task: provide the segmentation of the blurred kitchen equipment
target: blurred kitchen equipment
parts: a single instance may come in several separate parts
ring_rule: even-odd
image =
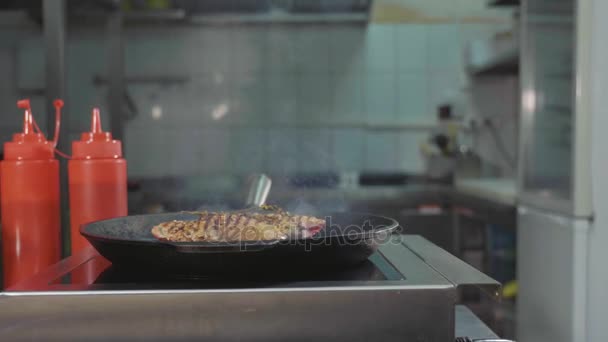
[[[459,129],[458,124],[453,117],[450,105],[445,104],[438,107],[438,111],[437,115],[438,121],[438,128],[432,132],[429,139],[421,144],[420,149],[425,161],[427,177],[438,180],[444,179],[451,180],[453,176],[454,169],[456,164],[456,155],[459,151],[457,138]]]
[[[425,161],[427,177],[436,180],[444,180],[451,181],[456,177],[475,177],[479,176],[481,168],[481,161],[479,157],[464,140],[466,140],[461,133],[463,129],[463,120],[462,116],[455,117],[451,103],[439,106],[437,115],[438,121],[438,128],[432,132],[428,139],[421,144],[420,149]],[[467,110],[460,107],[461,112]]]

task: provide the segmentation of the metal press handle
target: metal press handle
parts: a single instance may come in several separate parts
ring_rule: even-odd
[[[264,174],[260,174],[252,177],[251,181],[248,195],[246,201],[246,207],[259,207],[265,204],[272,184],[272,180],[268,176]]]

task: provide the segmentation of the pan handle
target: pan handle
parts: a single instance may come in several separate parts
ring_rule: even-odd
[[[175,248],[180,253],[232,253],[255,252],[261,251],[272,248],[280,242],[280,240],[269,240],[265,241],[258,241],[234,243],[166,243]]]
[[[250,182],[249,192],[246,201],[246,207],[259,207],[265,204],[267,198],[272,184],[272,180],[265,174],[260,174],[253,176]]]

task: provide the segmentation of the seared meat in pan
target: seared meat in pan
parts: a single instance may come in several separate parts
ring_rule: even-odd
[[[178,220],[160,223],[152,228],[152,233],[157,239],[176,242],[219,242],[287,239],[291,236],[304,237],[309,237],[320,230],[325,224],[325,220],[310,216],[298,215],[293,215],[283,211],[277,210],[268,213],[250,212],[220,213],[212,212],[199,212],[199,219],[190,221]]]

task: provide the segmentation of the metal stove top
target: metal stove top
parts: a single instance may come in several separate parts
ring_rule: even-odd
[[[266,273],[241,276],[199,276],[193,277],[169,275],[162,273],[143,272],[137,269],[117,267],[101,256],[92,248],[62,261],[34,277],[12,287],[7,291],[16,292],[41,292],[82,291],[143,290],[218,289],[259,289],[263,288],[326,287],[350,285],[377,285],[402,282],[407,278],[393,266],[381,252],[376,253],[362,264],[344,269],[316,271],[314,265],[308,270],[270,270]]]
[[[419,236],[396,236],[365,263],[357,267],[330,273],[276,271],[260,277],[244,279],[208,278],[178,279],[117,268],[91,250],[68,258],[30,279],[14,286],[0,296],[5,308],[20,308],[16,311],[10,309],[0,312],[0,331],[4,331],[2,322],[14,313],[31,322],[44,315],[42,324],[9,330],[17,337],[67,337],[57,331],[55,323],[70,329],[70,337],[96,337],[102,339],[144,337],[151,340],[206,338],[216,341],[229,341],[237,339],[260,341],[310,340],[315,339],[339,341],[406,341],[450,341],[454,340],[456,292],[457,287],[475,285],[495,296],[500,284]]]
[[[355,267],[323,273],[305,271],[287,272],[278,269],[273,273],[250,275],[245,279],[234,277],[220,277],[216,276],[189,278],[185,277],[176,277],[159,274],[138,272],[133,270],[116,268],[110,265],[99,273],[89,288],[118,289],[141,289],[145,288],[152,289],[225,289],[298,287],[312,287],[320,284],[329,285],[346,281],[367,281],[400,280],[405,278],[387,262],[381,255],[377,254],[364,263]],[[86,264],[76,269],[72,273],[79,273],[81,268],[87,268]],[[70,285],[74,277],[63,280]],[[96,258],[102,258],[96,255],[90,260],[94,262]]]

